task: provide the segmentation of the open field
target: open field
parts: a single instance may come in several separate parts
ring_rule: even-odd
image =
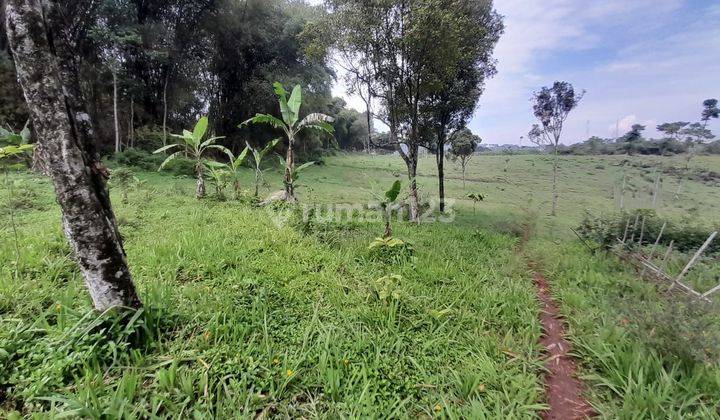
[[[578,225],[586,210],[609,213],[619,206],[615,192],[625,168],[629,182],[627,208],[646,207],[651,201],[655,167],[664,174],[657,213],[674,221],[689,218],[706,227],[720,225],[720,178],[675,177],[671,168],[684,168],[683,159],[648,157],[562,157],[559,219],[549,218],[551,162],[547,156],[476,156],[469,168],[465,190],[457,167],[448,164],[448,197],[457,199],[455,222],[414,225],[396,222],[394,236],[412,244],[413,256],[382,259],[368,251],[369,243],[383,232],[380,222],[273,223],[274,213],[242,202],[192,199],[194,180],[147,172],[135,173],[142,182],[131,190],[128,204],[122,204],[117,187],[111,193],[135,279],[146,307],[125,326],[111,314],[95,315],[60,228],[59,212],[47,180],[23,173],[12,174],[17,198],[2,190],[0,262],[0,417],[42,413],[89,417],[175,417],[200,416],[529,418],[538,416],[544,405],[538,308],[529,262],[553,281],[594,409],[607,418],[719,418],[720,370],[716,362],[692,363],[674,357],[674,352],[636,338],[634,328],[647,325],[632,317],[635,308],[661,314],[667,307],[656,288],[640,280],[613,257],[589,254],[568,229]],[[304,203],[366,203],[396,178],[405,182],[403,162],[396,156],[333,156],[302,174],[300,196]],[[433,157],[422,158],[419,183],[426,199],[437,196]],[[15,248],[7,206],[15,207],[20,250],[17,282],[14,278]],[[696,157],[691,166],[695,172],[720,171],[720,157]],[[705,277],[717,277],[717,259],[705,261]],[[267,171],[272,191],[280,189],[280,172]],[[486,200],[474,206],[464,198],[469,193],[482,193]],[[536,233],[523,248],[521,238],[533,225]],[[249,188],[251,173],[243,174],[243,185]]]

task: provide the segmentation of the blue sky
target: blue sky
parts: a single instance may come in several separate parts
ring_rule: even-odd
[[[566,80],[587,91],[585,98],[567,121],[563,144],[585,140],[587,134],[613,138],[617,124],[622,135],[634,123],[647,124],[649,137],[656,136],[655,125],[669,121],[698,121],[703,100],[711,97],[720,98],[720,2],[706,0],[495,0],[495,7],[505,18],[506,29],[496,49],[495,57],[498,61],[498,74],[487,82],[487,89],[469,127],[487,143],[518,144],[534,122],[530,102],[533,91],[556,80]],[[335,93],[344,96],[351,106],[359,107],[358,100],[345,94],[342,82],[335,85]],[[720,134],[720,124],[716,120],[711,127],[715,133]]]

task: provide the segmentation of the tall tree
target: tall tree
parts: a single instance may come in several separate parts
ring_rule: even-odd
[[[446,12],[447,16],[444,20],[446,28],[443,36],[451,40],[451,44],[445,46],[445,56],[433,63],[436,67],[437,87],[422,103],[422,113],[432,133],[430,148],[435,153],[438,176],[440,210],[445,211],[445,186],[444,167],[446,146],[449,133],[464,127],[472,116],[484,88],[485,80],[496,73],[495,63],[492,59],[492,52],[503,30],[502,18],[492,8],[492,1],[462,1],[452,2]]]
[[[39,142],[53,159],[46,162],[62,212],[64,230],[73,250],[96,309],[105,310],[116,306],[139,307],[141,303],[133,284],[124,249],[105,184],[107,174],[94,151],[91,126],[87,114],[83,112],[81,98],[71,94],[76,88],[63,70],[70,67],[57,52],[62,50],[63,37],[52,29],[58,28],[56,9],[44,12],[42,0],[7,0],[6,23],[9,44],[13,52],[19,81],[24,93]]]
[[[406,165],[409,180],[410,220],[419,222],[419,197],[417,179],[419,149],[426,146],[428,138],[422,105],[433,94],[442,90],[442,81],[453,78],[447,76],[448,68],[444,63],[451,63],[451,74],[461,60],[457,50],[462,30],[471,30],[476,22],[461,28],[452,23],[461,15],[462,7],[471,3],[460,0],[390,0],[361,2],[353,0],[329,0],[335,25],[328,25],[331,31],[327,38],[335,40],[334,46],[344,61],[354,82],[351,86],[364,87],[376,104],[374,116],[389,128],[388,142],[402,158]]]
[[[564,124],[570,113],[579,103],[585,92],[576,93],[572,84],[562,81],[556,81],[552,87],[544,87],[535,93],[533,99],[533,108],[534,114],[540,121],[540,125],[535,124],[529,133],[530,140],[539,145],[552,145],[554,157],[552,187],[552,206],[551,215],[556,217],[558,201],[557,179],[559,164],[559,147]]]

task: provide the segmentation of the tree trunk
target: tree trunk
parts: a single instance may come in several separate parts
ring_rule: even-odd
[[[409,196],[410,200],[410,204],[409,209],[410,213],[409,218],[411,222],[420,223],[420,209],[417,182],[417,154],[411,151],[406,162],[408,173],[410,188],[410,192]]]
[[[197,177],[196,190],[196,198],[201,199],[205,197],[206,193],[205,183],[204,176],[204,170],[202,162],[198,162],[196,168]]]
[[[113,70],[112,74],[113,78],[113,105],[114,117],[115,139],[115,153],[119,153],[121,148],[119,127],[118,108],[118,82],[117,71]]]
[[[134,148],[134,98],[135,97],[131,96],[130,105],[130,111],[129,132],[129,146],[130,148]]]
[[[47,164],[61,210],[64,230],[80,267],[96,309],[103,310],[118,306],[138,308],[142,305],[133,284],[125,253],[105,185],[106,170],[102,166],[92,148],[93,138],[89,119],[74,96],[76,85],[65,86],[62,78],[69,80],[62,72],[67,66],[54,55],[59,50],[52,42],[51,28],[46,27],[46,20],[40,0],[8,0],[6,12],[8,37],[16,64],[19,83],[23,89],[39,142],[51,159]]]
[[[438,140],[438,143],[436,153],[436,157],[438,173],[439,193],[440,209],[441,213],[445,211],[445,187],[444,180],[445,182],[444,173],[444,141]]]
[[[295,196],[294,189],[293,175],[294,167],[294,139],[289,139],[287,152],[286,157],[286,164],[284,180],[285,188],[285,200],[288,202],[296,202],[297,200]]]
[[[167,91],[170,73],[169,70],[166,76],[165,81],[163,89],[163,146],[167,145]]]
[[[553,177],[552,184],[552,207],[551,216],[556,216],[557,214],[558,199],[557,182],[558,169],[559,165],[558,142],[555,142],[554,155]]]

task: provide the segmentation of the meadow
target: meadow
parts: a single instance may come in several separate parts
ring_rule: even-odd
[[[278,225],[275,211],[253,206],[247,196],[240,200],[194,199],[192,178],[134,169],[137,181],[123,204],[120,190],[111,181],[113,202],[135,280],[146,308],[131,315],[95,314],[61,229],[59,211],[48,180],[23,172],[13,172],[14,197],[5,188],[0,195],[2,234],[0,245],[0,417],[42,417],[129,418],[145,417],[478,418],[534,418],[546,407],[538,304],[532,278],[533,268],[547,276],[564,314],[591,404],[600,416],[610,418],[719,418],[720,370],[716,361],[694,363],[663,342],[644,341],[635,331],[646,326],[644,316],[660,314],[673,307],[659,289],[641,280],[612,255],[590,253],[571,231],[586,215],[617,212],[619,187],[624,173],[628,184],[624,205],[629,209],[650,207],[657,172],[662,176],[662,189],[655,206],[660,217],[707,227],[720,227],[720,180],[710,172],[720,172],[720,158],[698,156],[685,172],[683,157],[561,157],[559,218],[549,218],[551,159],[541,155],[482,156],[472,158],[464,189],[460,169],[449,163],[447,189],[455,216],[452,223],[393,223],[394,236],[406,242],[401,253],[375,254],[368,245],[384,231],[381,221],[325,219],[311,224],[290,216]],[[298,191],[301,203],[366,204],[395,180],[405,181],[403,162],[396,156],[336,155],[303,172]],[[420,159],[419,183],[425,199],[436,197],[434,157]],[[708,256],[698,276],[717,284],[717,258]],[[266,170],[270,186],[263,193],[282,188],[280,169]],[[14,236],[8,209],[13,208],[20,256],[17,266]],[[242,176],[242,187],[250,189],[252,174],[248,169]],[[480,193],[485,200],[475,204],[466,196]],[[685,256],[677,254],[677,267]]]

